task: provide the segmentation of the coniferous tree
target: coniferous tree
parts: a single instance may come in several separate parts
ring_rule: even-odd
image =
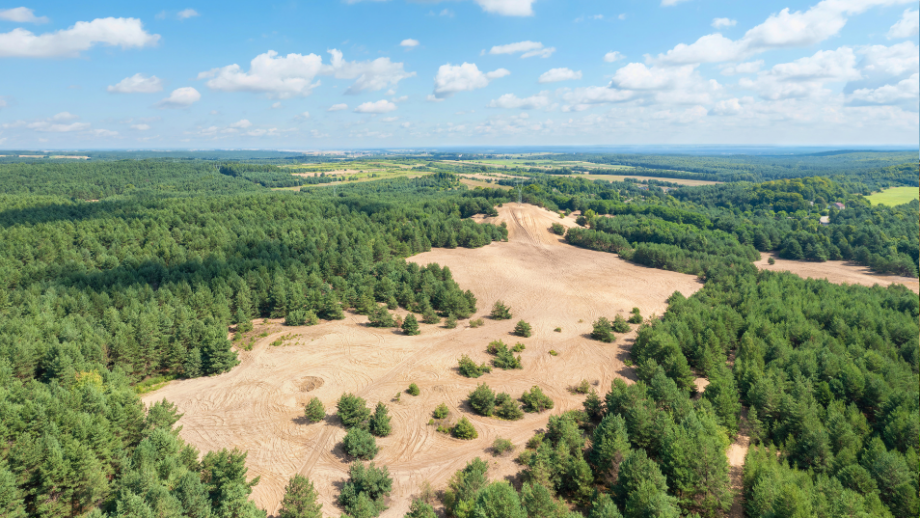
[[[278,512],[278,518],[322,518],[322,504],[317,502],[318,496],[313,484],[310,480],[300,474],[296,474],[289,482],[285,489],[285,494],[281,503],[281,507]]]
[[[366,430],[356,427],[348,428],[348,431],[343,439],[343,448],[348,455],[354,458],[368,460],[373,459],[379,451],[374,436]]]
[[[324,406],[318,397],[312,397],[305,407],[305,418],[312,423],[318,422],[324,419],[326,414]]]
[[[506,320],[512,318],[512,314],[510,308],[505,305],[503,301],[499,300],[494,303],[490,316],[494,319],[499,320]]]
[[[391,425],[387,407],[382,402],[378,402],[374,413],[371,417],[369,423],[369,431],[374,435],[380,437],[388,436],[391,432]]]
[[[409,336],[417,335],[420,333],[419,329],[419,325],[413,313],[408,313],[402,325],[402,329],[405,334]]]
[[[532,334],[532,330],[531,325],[521,319],[516,325],[514,329],[514,334],[521,337],[530,337]]]
[[[341,396],[337,403],[337,407],[338,415],[346,428],[358,427],[365,428],[372,412],[367,407],[364,399],[347,392]]]

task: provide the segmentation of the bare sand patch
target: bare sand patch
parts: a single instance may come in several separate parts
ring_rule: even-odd
[[[641,176],[631,175],[619,175],[591,173],[584,176],[589,176],[593,179],[607,179],[613,181],[623,182],[627,179],[633,179],[639,181],[657,181],[673,183],[685,186],[690,186],[713,185],[721,184],[723,182],[690,179],[678,178]]]
[[[248,450],[249,476],[262,476],[252,495],[255,502],[272,513],[278,508],[287,479],[299,471],[315,482],[326,516],[338,516],[341,511],[334,503],[349,468],[339,443],[346,432],[335,417],[308,426],[302,417],[304,404],[316,395],[333,414],[336,400],[346,391],[365,397],[371,407],[381,400],[390,406],[393,435],[377,440],[381,450],[374,462],[387,466],[394,480],[393,494],[383,517],[403,517],[424,480],[442,490],[452,474],[478,455],[489,462],[492,481],[514,476],[521,469],[513,461],[515,454],[492,458],[489,448],[498,436],[512,441],[518,452],[534,433],[544,428],[550,415],[582,407],[583,396],[570,393],[567,388],[587,378],[602,395],[614,378],[632,378],[632,371],[623,364],[636,332],[621,335],[614,345],[590,340],[591,322],[599,316],[612,317],[638,306],[644,315],[664,314],[667,296],[678,290],[688,297],[702,287],[697,277],[639,266],[620,260],[616,255],[572,247],[548,229],[554,221],[573,227],[575,217],[559,218],[557,214],[529,205],[506,204],[495,218],[475,218],[509,225],[509,241],[475,249],[437,249],[409,259],[420,264],[435,262],[450,268],[456,281],[478,297],[478,317],[487,315],[493,303],[500,298],[512,308],[514,319],[496,322],[485,316],[485,326],[473,329],[463,321],[455,330],[422,323],[420,336],[408,337],[391,330],[366,327],[367,317],[348,314],[346,319],[310,327],[283,327],[272,321],[259,325],[253,333],[267,332],[250,351],[240,351],[241,365],[219,376],[176,381],[142,398],[146,404],[166,398],[183,412],[181,437],[204,451],[236,447]],[[512,422],[472,415],[465,402],[466,395],[481,382],[515,397],[537,384],[556,402],[554,410]],[[466,353],[479,363],[490,360],[485,346],[493,339],[524,343],[523,370],[496,370],[478,379],[466,379],[457,373],[457,358]],[[443,401],[451,410],[451,420],[467,415],[480,434],[477,440],[461,441],[440,433],[428,424],[433,409]],[[510,335],[519,318],[531,323],[534,333],[529,339]],[[414,381],[422,391],[417,398],[403,392]],[[270,346],[273,341],[288,335],[282,346]]]
[[[762,259],[754,263],[759,269],[775,271],[787,271],[805,278],[824,279],[837,284],[857,284],[867,286],[879,285],[884,287],[894,284],[902,284],[916,293],[920,293],[920,281],[915,278],[878,274],[873,272],[867,267],[844,261],[809,262],[781,259],[775,254],[762,253]],[[769,265],[769,257],[774,257],[775,264]]]

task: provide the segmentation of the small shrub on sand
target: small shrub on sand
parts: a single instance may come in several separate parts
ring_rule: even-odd
[[[473,391],[468,394],[470,405],[477,414],[484,416],[490,416],[493,414],[495,405],[495,394],[487,384],[482,383]]]
[[[611,326],[612,331],[619,333],[628,333],[631,329],[625,318],[621,315],[618,314],[615,318]]]
[[[457,317],[452,313],[450,314],[449,314],[444,323],[445,327],[449,329],[453,329],[457,327]]]
[[[506,439],[500,438],[496,438],[492,446],[493,455],[502,455],[513,450],[514,447],[511,441]]]
[[[522,320],[520,320],[516,325],[513,332],[516,336],[525,337],[530,337],[532,334],[532,328],[530,324]]]
[[[550,355],[556,357],[554,356],[558,356],[558,352],[556,350],[552,349],[549,352]]]
[[[477,438],[478,434],[470,421],[465,416],[452,428],[452,435],[456,438],[466,440],[471,440]]]
[[[574,392],[580,394],[587,394],[590,390],[590,384],[587,379],[583,379],[578,385],[574,387]]]
[[[420,334],[418,321],[413,313],[408,313],[401,327],[403,331],[406,335],[412,336]]]
[[[515,344],[515,345],[512,349],[513,352],[519,352],[523,351],[527,347],[522,343],[519,342]]]
[[[554,233],[558,235],[564,235],[565,233],[565,228],[562,224],[558,223],[553,223],[551,227],[551,228],[553,232]],[[563,217],[565,216],[560,216]]]
[[[480,318],[481,319],[478,319],[470,320],[469,324],[471,328],[476,328],[480,327],[484,324],[484,320]]]
[[[312,397],[305,407],[305,418],[312,423],[320,422],[326,415],[324,406],[318,397]]]
[[[598,320],[593,323],[593,329],[591,335],[592,338],[607,343],[615,342],[615,338],[612,332],[611,323],[606,317],[599,317]]]
[[[768,264],[773,265],[775,265],[775,259],[776,258],[770,257],[768,259]]]
[[[477,378],[486,373],[491,372],[491,368],[485,364],[480,364],[478,365],[466,355],[462,355],[459,361],[459,371],[461,375],[470,378]]]
[[[506,320],[512,318],[512,314],[510,308],[505,305],[503,301],[499,300],[494,303],[490,316],[494,319],[499,320]]]
[[[521,396],[521,400],[524,405],[524,410],[530,412],[543,412],[543,411],[554,408],[554,402],[547,396],[546,396],[538,386],[533,386],[528,393],[526,392]]]
[[[560,327],[556,327],[554,330],[554,332],[560,333],[562,332],[562,328]]]
[[[442,403],[433,411],[433,417],[436,419],[443,419],[447,417],[450,413],[449,408],[446,404]]]
[[[631,315],[628,321],[631,324],[641,324],[643,319],[642,318],[640,311],[638,307],[634,307],[632,310]]]
[[[418,396],[420,393],[420,388],[415,383],[411,383],[408,388],[407,391],[410,395],[414,396]]]

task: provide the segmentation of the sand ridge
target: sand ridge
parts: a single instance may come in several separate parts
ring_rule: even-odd
[[[607,345],[590,339],[591,322],[601,315],[610,318],[638,306],[645,316],[665,313],[667,296],[678,290],[688,297],[703,286],[697,277],[633,265],[612,254],[571,247],[548,229],[553,222],[574,227],[574,215],[564,218],[535,206],[510,204],[500,208],[498,218],[475,218],[509,226],[509,241],[475,249],[437,249],[408,259],[421,264],[435,262],[450,268],[459,285],[477,295],[479,312],[473,317],[485,317],[485,326],[473,329],[464,321],[454,330],[422,323],[420,336],[409,337],[390,329],[367,328],[367,317],[348,313],[346,319],[308,327],[281,327],[277,321],[258,325],[253,336],[266,332],[250,351],[240,351],[241,365],[219,376],[176,381],[142,398],[146,404],[166,398],[183,412],[181,436],[203,451],[236,447],[248,450],[249,476],[262,476],[251,498],[271,513],[277,510],[287,480],[297,472],[307,475],[316,485],[327,517],[342,514],[334,502],[347,475],[348,463],[339,444],[345,432],[334,415],[317,424],[306,424],[302,416],[304,404],[313,396],[320,397],[331,415],[336,401],[346,391],[365,397],[371,407],[381,400],[389,406],[394,434],[377,440],[381,450],[374,462],[387,466],[395,483],[385,517],[402,517],[424,480],[442,490],[452,474],[477,455],[490,462],[490,480],[513,477],[521,468],[512,461],[529,437],[544,428],[550,415],[581,407],[584,396],[569,393],[568,388],[587,378],[603,396],[614,378],[631,378],[632,372],[624,364],[634,331]],[[481,382],[515,397],[537,384],[556,402],[554,410],[512,422],[472,415],[465,396]],[[524,343],[523,370],[504,371],[497,369],[479,379],[466,379],[457,373],[457,358],[466,353],[478,362],[487,362],[486,344],[494,339]],[[443,401],[450,407],[453,421],[467,415],[479,433],[478,440],[462,441],[437,432],[429,423],[432,410]],[[515,312],[512,320],[494,321],[486,316],[493,303],[500,298]],[[494,458],[488,450],[497,437],[510,439],[517,448],[515,454]],[[510,335],[519,318],[530,322],[535,333],[528,339]],[[403,392],[412,381],[422,389],[417,398]],[[280,346],[269,345],[284,335],[290,337]]]
[[[870,287],[877,284],[884,287],[894,284],[902,284],[915,293],[920,293],[920,279],[900,276],[877,274],[867,267],[846,261],[811,262],[782,259],[775,254],[762,253],[761,259],[753,264],[761,270],[782,271],[787,271],[804,278],[823,279],[836,284],[856,284]],[[776,264],[770,265],[768,261],[770,257],[774,258]]]

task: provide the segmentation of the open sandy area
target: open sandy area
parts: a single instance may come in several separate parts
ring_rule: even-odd
[[[476,218],[509,225],[509,241],[477,249],[437,249],[409,259],[421,264],[436,262],[450,267],[457,282],[477,295],[479,310],[474,318],[487,315],[493,303],[500,298],[511,307],[515,318],[499,322],[486,317],[484,327],[473,329],[464,321],[454,330],[423,323],[421,336],[408,337],[394,331],[367,327],[365,316],[348,314],[346,319],[310,327],[281,327],[277,322],[257,325],[251,336],[267,332],[250,351],[240,351],[241,364],[228,373],[213,377],[176,381],[142,398],[146,404],[165,398],[177,404],[183,415],[181,436],[204,451],[236,447],[248,450],[249,475],[262,477],[252,495],[257,505],[275,513],[289,477],[299,472],[309,476],[321,493],[325,516],[340,516],[335,500],[347,475],[348,463],[340,444],[345,432],[334,415],[322,423],[306,424],[302,417],[303,406],[314,395],[321,399],[331,415],[338,397],[349,391],[364,397],[372,408],[380,400],[390,406],[393,435],[377,440],[381,450],[374,462],[387,466],[395,482],[386,517],[402,517],[424,480],[443,490],[450,476],[477,455],[491,462],[490,479],[512,477],[521,469],[512,461],[517,454],[493,458],[488,449],[497,437],[511,439],[518,452],[534,433],[544,428],[550,415],[581,407],[584,397],[566,390],[585,378],[603,395],[614,378],[629,378],[632,372],[624,364],[634,331],[607,345],[590,339],[591,322],[599,316],[611,317],[638,306],[646,317],[666,311],[666,298],[676,290],[688,296],[702,287],[697,277],[638,266],[621,260],[616,255],[571,247],[548,229],[554,221],[572,227],[575,221],[530,205],[505,204],[496,218]],[[516,397],[537,384],[556,402],[554,410],[512,422],[474,415],[465,402],[467,394],[482,382]],[[466,353],[479,363],[489,361],[485,345],[495,339],[526,344],[522,370],[505,371],[498,369],[478,379],[466,379],[457,373],[457,358]],[[451,421],[467,415],[478,429],[479,439],[464,442],[440,433],[428,423],[433,409],[444,401],[451,409]],[[530,322],[535,332],[531,338],[518,338],[509,334],[519,318]],[[412,381],[421,387],[421,395],[413,398],[404,392]],[[289,338],[280,347],[269,344],[285,335]]]
[[[867,267],[844,261],[810,262],[781,259],[774,254],[762,253],[761,259],[753,264],[762,270],[787,271],[805,278],[824,279],[837,284],[857,284],[867,286],[879,285],[884,287],[893,284],[902,284],[916,293],[920,293],[920,281],[915,278],[878,274],[873,272]],[[770,257],[774,258],[776,264],[770,265],[768,261]]]

